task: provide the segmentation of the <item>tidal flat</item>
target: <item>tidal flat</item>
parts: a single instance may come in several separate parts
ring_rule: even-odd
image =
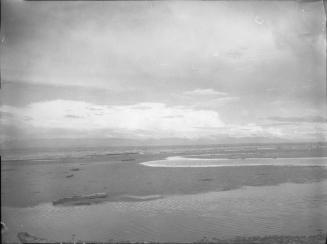
[[[17,241],[17,232],[27,232],[45,239],[60,241],[70,241],[73,235],[80,240],[91,241],[143,241],[166,242],[195,242],[207,237],[209,241],[221,239],[232,239],[240,236],[246,238],[252,237],[318,235],[327,229],[327,203],[327,177],[326,158],[320,156],[316,157],[274,157],[268,158],[269,153],[265,148],[264,157],[260,157],[260,149],[257,149],[257,158],[227,158],[229,164],[243,162],[245,165],[210,167],[153,167],[144,165],[145,162],[164,161],[169,157],[200,158],[221,159],[222,150],[196,148],[196,150],[171,150],[163,149],[143,153],[106,153],[67,157],[8,160],[3,161],[1,167],[1,185],[2,217],[8,227],[7,241]],[[56,206],[52,204],[56,200],[77,195],[88,195],[101,192],[107,195],[103,201],[73,206]],[[233,151],[224,154],[238,155]],[[249,167],[246,162],[256,162]],[[294,150],[288,150],[294,156]],[[219,157],[213,156],[218,151]],[[238,148],[239,152],[245,149]]]

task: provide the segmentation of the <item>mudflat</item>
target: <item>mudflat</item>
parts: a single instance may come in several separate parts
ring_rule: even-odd
[[[319,243],[323,241],[322,231],[327,227],[325,212],[325,196],[327,173],[325,148],[299,145],[289,145],[257,146],[214,147],[156,148],[145,152],[101,153],[87,154],[83,152],[69,156],[55,153],[51,156],[9,158],[2,161],[1,168],[1,191],[2,213],[9,230],[6,237],[8,241],[18,241],[17,233],[33,239],[69,241],[72,235],[76,235],[80,240],[116,241],[181,241],[207,241],[227,243]],[[65,204],[52,204],[57,202]]]
[[[327,178],[327,169],[323,166],[319,166],[319,162],[325,162],[326,158],[321,157],[327,150],[299,150],[296,146],[295,149],[279,150],[255,149],[251,148],[246,150],[238,148],[234,150],[220,149],[195,150],[187,151],[179,150],[140,154],[136,153],[112,153],[79,157],[46,159],[10,160],[4,160],[1,165],[1,197],[3,206],[18,206],[23,207],[36,205],[78,195],[87,195],[102,192],[109,194],[105,201],[120,201],[149,200],[154,195],[160,196],[182,194],[193,194],[214,191],[224,191],[239,188],[243,186],[256,186],[275,185],[288,182],[301,183],[319,181]],[[251,159],[239,158],[249,154],[252,158],[255,151],[257,158],[253,159],[256,165],[249,167],[208,167],[188,168],[168,167],[164,168],[158,167],[149,167],[140,163],[151,161],[162,160],[168,157],[179,155],[191,158],[219,158],[223,157],[228,158],[230,164],[238,161],[247,162]],[[294,164],[300,160],[307,166],[276,166],[272,164],[279,162],[276,158],[282,157],[283,162]],[[270,156],[272,165],[260,164]],[[231,159],[232,155],[236,159]]]

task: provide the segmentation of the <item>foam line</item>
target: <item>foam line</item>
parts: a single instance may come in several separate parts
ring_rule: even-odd
[[[236,159],[208,159],[190,158],[186,158],[178,156],[173,157],[169,157],[164,160],[159,160],[144,162],[140,164],[151,167],[187,167],[191,168],[202,167],[233,167],[268,166],[314,166],[327,167],[327,161],[325,157],[319,158],[282,158],[278,159],[262,158],[248,159],[244,160]]]

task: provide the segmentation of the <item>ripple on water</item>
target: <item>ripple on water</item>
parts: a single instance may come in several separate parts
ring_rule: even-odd
[[[76,234],[76,239],[100,241],[112,239],[118,241],[126,240],[135,241],[173,241],[186,242],[199,240],[204,236],[211,238],[229,238],[237,236],[268,235],[296,235],[315,234],[317,229],[327,229],[327,181],[314,183],[300,184],[289,183],[276,186],[246,187],[240,189],[221,192],[214,192],[191,195],[175,195],[151,201],[139,202],[107,202],[99,205],[61,207],[44,204],[31,208],[14,208],[6,207],[2,208],[3,217],[10,231],[8,238],[16,242],[15,234],[20,231],[26,231],[34,235],[53,240],[63,241],[71,240],[72,234]]]

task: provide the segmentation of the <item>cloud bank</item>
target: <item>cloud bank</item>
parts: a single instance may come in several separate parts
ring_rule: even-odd
[[[27,137],[53,138],[64,136],[74,138],[80,137],[167,138],[187,138],[219,141],[222,137],[243,138],[281,138],[287,140],[325,140],[326,134],[326,44],[325,15],[322,2],[284,1],[88,1],[57,2],[53,1],[44,3],[36,1],[4,0],[1,10],[1,74],[3,80],[0,99],[1,121],[0,140]]]
[[[198,128],[219,128],[225,125],[216,111],[202,110],[198,110],[182,107],[170,107],[160,103],[141,103],[132,105],[112,106],[95,105],[90,103],[77,101],[61,100],[51,101],[31,104],[23,108],[17,108],[6,106],[1,108],[2,113],[10,114],[12,116],[2,118],[4,124],[27,124],[37,128],[74,130],[82,132],[87,131],[106,130],[110,133],[106,136],[111,136],[110,132],[129,134],[131,137],[142,137],[142,136],[163,138],[168,137],[175,137],[196,138],[204,135],[203,130]]]
[[[265,124],[248,123],[246,124],[226,124],[220,117],[218,112],[211,110],[203,110],[182,106],[168,106],[162,103],[141,103],[130,105],[114,105],[110,106],[102,105],[98,105],[86,102],[66,100],[54,100],[50,101],[33,103],[25,107],[19,108],[8,106],[0,106],[1,118],[1,124],[4,126],[13,126],[24,129],[29,128],[32,136],[36,138],[44,133],[48,138],[56,138],[58,131],[62,131],[68,138],[80,134],[86,137],[94,137],[105,138],[116,137],[140,139],[145,138],[153,138],[157,139],[172,138],[201,139],[199,138],[216,139],[230,137],[234,138],[255,137],[277,138],[291,140],[305,139],[309,137],[310,139],[325,138],[327,134],[327,123],[307,121],[307,123]],[[7,138],[13,135],[7,132]]]

